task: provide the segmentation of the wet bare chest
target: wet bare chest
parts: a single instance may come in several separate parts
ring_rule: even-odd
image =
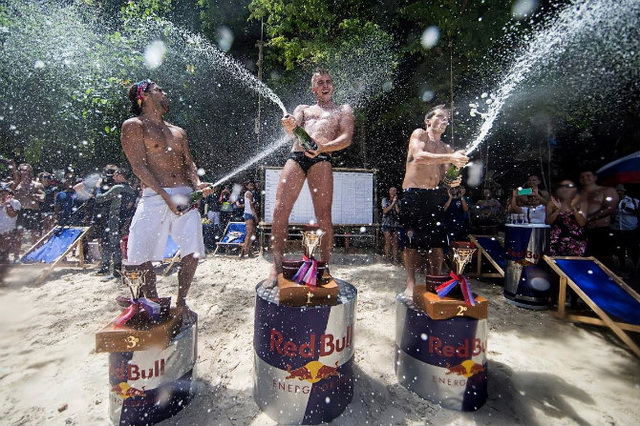
[[[313,113],[305,114],[305,118],[304,127],[310,135],[321,136],[332,139],[338,135],[340,130],[340,117],[338,113],[320,112],[322,113]]]
[[[170,128],[163,129],[150,129],[145,136],[145,146],[147,155],[147,159],[151,162],[156,161],[173,163],[177,161],[182,161],[184,148],[184,141],[180,133]]]

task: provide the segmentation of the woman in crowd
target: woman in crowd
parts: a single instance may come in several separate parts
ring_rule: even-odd
[[[258,215],[257,214],[255,206],[254,193],[253,193],[255,186],[254,182],[249,181],[244,184],[244,213],[243,217],[246,225],[246,233],[243,247],[241,252],[240,257],[253,257],[251,250],[251,246],[254,238]]]
[[[584,232],[584,228],[587,222],[586,215],[586,206],[580,204],[580,199],[577,194],[577,187],[573,181],[566,179],[560,181],[555,187],[554,193],[546,207],[547,214],[546,219],[546,223],[551,226],[549,253],[553,256],[583,256],[587,245],[586,236]]]
[[[382,217],[382,230],[385,238],[384,255],[384,260],[393,263],[401,261],[398,257],[398,245],[399,233],[401,226],[399,220],[399,212],[400,214],[399,202],[397,192],[397,188],[392,186],[388,191],[388,197],[383,197],[381,204],[383,214]]]
[[[538,189],[534,187],[528,195],[518,195],[518,189],[514,189],[512,195],[509,205],[509,212],[516,214],[523,215],[523,223],[540,224],[544,224],[546,215],[546,203],[542,195],[538,191]]]

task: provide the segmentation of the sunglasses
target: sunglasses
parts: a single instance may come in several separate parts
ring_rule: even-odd
[[[575,185],[573,184],[565,184],[561,185],[558,185],[558,188],[575,188]]]

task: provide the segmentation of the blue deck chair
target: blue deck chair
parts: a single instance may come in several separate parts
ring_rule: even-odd
[[[175,242],[169,234],[167,241],[163,258],[165,262],[169,262],[169,264],[165,270],[164,273],[165,276],[168,275],[172,268],[179,258],[179,246]]]
[[[20,259],[20,263],[24,265],[50,265],[37,280],[36,284],[42,283],[55,267],[63,263],[84,267],[85,263],[83,246],[81,245],[82,240],[89,231],[90,227],[64,227],[56,226],[27,251],[27,253]],[[72,262],[65,262],[67,255],[71,253],[77,247],[77,255],[78,261]]]
[[[223,237],[220,241],[216,243],[216,248],[213,254],[215,255],[220,247],[241,247],[244,243],[245,238],[246,234],[246,226],[245,222],[229,222],[224,232]]]
[[[560,279],[558,302],[558,317],[572,321],[605,326],[609,327],[640,359],[640,348],[623,330],[640,332],[640,295],[632,289],[628,285],[594,257],[552,257],[544,255],[544,259],[558,275]],[[577,294],[591,309],[598,317],[570,313],[565,309],[567,286]]]
[[[495,278],[504,277],[504,271],[506,267],[506,252],[502,244],[497,237],[493,236],[473,235],[469,235],[470,241],[476,245],[477,249],[477,256],[476,271],[466,274],[471,277],[486,277]],[[482,272],[483,258],[486,258],[492,266],[498,272]]]

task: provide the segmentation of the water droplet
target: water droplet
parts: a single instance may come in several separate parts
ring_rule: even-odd
[[[426,49],[430,49],[437,44],[439,40],[440,34],[439,30],[437,26],[431,26],[426,28],[421,37],[421,45]]]

